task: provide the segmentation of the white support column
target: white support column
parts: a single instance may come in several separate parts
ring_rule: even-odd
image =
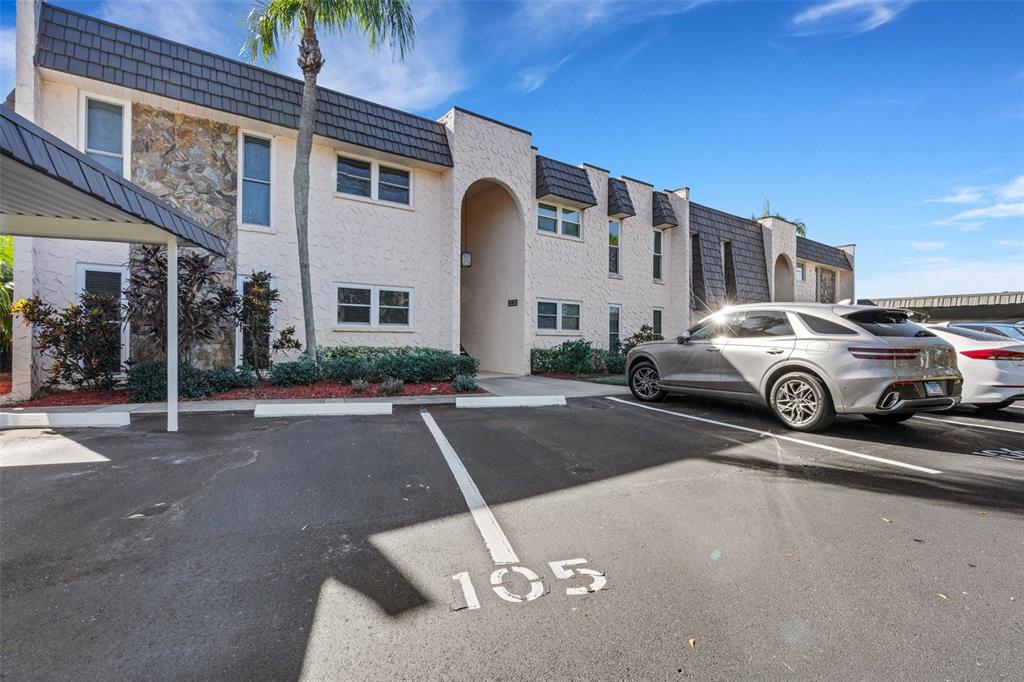
[[[178,245],[175,237],[169,236],[167,243],[167,345],[166,353],[167,363],[167,431],[172,432],[178,431],[178,271]]]

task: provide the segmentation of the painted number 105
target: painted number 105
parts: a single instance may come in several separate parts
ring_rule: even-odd
[[[522,566],[497,568],[490,576],[490,584],[495,594],[503,600],[514,603],[519,603],[533,601],[545,593],[543,582],[540,576],[530,569]],[[548,562],[555,579],[587,578],[588,582],[582,585],[568,587],[564,590],[567,595],[581,595],[602,590],[607,584],[607,578],[598,571],[582,566],[588,562],[582,558]],[[461,587],[467,609],[480,609],[480,602],[468,572],[461,572],[451,576]],[[505,584],[505,579],[512,574],[517,574],[526,580],[527,586],[525,593],[521,594],[511,591]]]

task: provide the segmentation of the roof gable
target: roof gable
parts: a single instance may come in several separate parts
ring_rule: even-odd
[[[550,158],[537,155],[536,160],[536,168],[537,198],[541,199],[548,196],[569,200],[583,207],[595,206],[597,202],[591,186],[587,172],[582,168],[561,162]]]
[[[652,193],[653,208],[652,221],[654,227],[664,228],[679,226],[669,198],[666,193],[657,191]]]
[[[636,212],[631,198],[627,184],[622,179],[609,178],[608,183],[608,216],[616,218],[623,218],[635,216]]]
[[[303,83],[295,79],[205,51],[48,4],[42,4],[36,60],[38,66],[109,83],[293,129],[298,129]],[[372,149],[443,166],[453,166],[445,128],[437,122],[320,87],[314,132],[318,135]]]
[[[831,246],[803,237],[797,236],[796,245],[796,255],[798,259],[811,261],[841,269],[852,270],[853,268],[846,252],[841,249]]]

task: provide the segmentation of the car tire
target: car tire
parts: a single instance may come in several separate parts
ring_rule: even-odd
[[[981,412],[993,412],[1004,409],[1016,401],[1010,400],[999,403],[975,404],[974,407]]]
[[[630,368],[628,379],[629,387],[634,397],[643,402],[661,402],[669,393],[660,387],[660,376],[655,366],[651,362],[643,361],[635,364]]]
[[[893,425],[904,422],[916,415],[916,412],[903,412],[905,413],[885,414],[870,414],[864,415],[872,422],[884,425]]]
[[[776,380],[770,391],[770,406],[776,417],[789,429],[804,432],[819,431],[826,428],[834,422],[836,415],[832,398],[827,388],[819,378],[807,372],[795,371],[783,375]]]

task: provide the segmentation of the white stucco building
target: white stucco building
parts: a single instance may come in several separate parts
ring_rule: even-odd
[[[796,237],[795,226],[773,217],[759,223],[694,203],[689,189],[663,190],[586,163],[570,164],[540,155],[529,132],[456,107],[434,121],[321,88],[311,165],[309,244],[319,345],[415,345],[468,351],[488,370],[527,373],[530,349],[582,337],[604,348],[648,323],[667,336],[686,328],[692,317],[730,301],[843,299],[853,297],[853,246],[836,248]],[[18,0],[15,111],[191,215],[228,244],[224,272],[241,286],[247,272],[270,271],[283,298],[274,323],[302,327],[291,183],[301,81],[35,0]],[[55,305],[66,305],[84,288],[116,291],[126,282],[130,246],[122,244],[16,238],[15,296],[41,295]],[[15,324],[14,391],[24,397],[39,383],[44,363],[33,352],[28,329]],[[232,362],[239,340],[227,337],[208,362]],[[133,344],[126,331],[124,359]]]

